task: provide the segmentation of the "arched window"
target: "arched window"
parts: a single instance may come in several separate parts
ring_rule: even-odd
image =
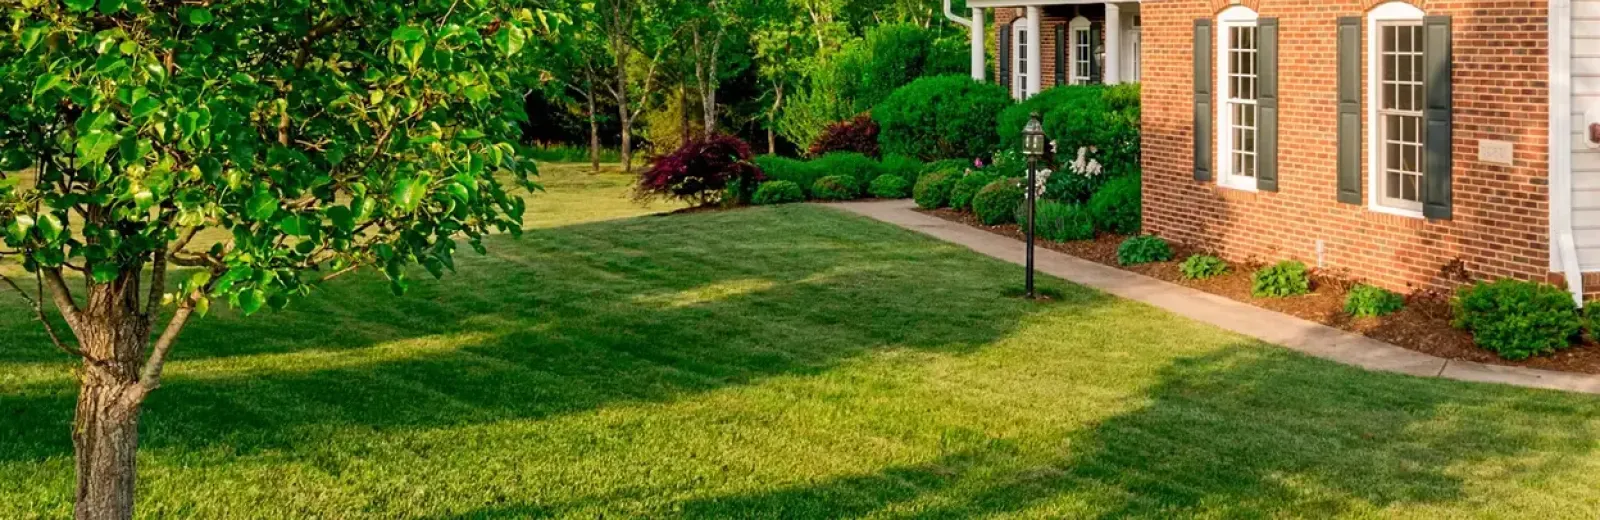
[[[1233,6],[1218,15],[1217,76],[1218,159],[1219,185],[1243,190],[1256,191],[1257,185],[1259,112],[1257,102],[1259,78],[1257,63],[1259,44],[1257,36],[1258,14],[1247,6]]]
[[[1373,210],[1415,216],[1422,216],[1425,184],[1424,156],[1426,152],[1424,136],[1424,12],[1415,6],[1402,2],[1390,2],[1372,9],[1367,16],[1368,140],[1370,203]]]

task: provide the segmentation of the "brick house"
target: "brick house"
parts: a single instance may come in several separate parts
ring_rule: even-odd
[[[968,0],[971,8],[994,8],[1001,77],[1019,98],[1060,83],[1142,81],[1145,230],[1238,259],[1272,260],[1294,258],[1399,291],[1452,286],[1459,276],[1555,281],[1577,294],[1600,292],[1600,0],[1166,0],[1144,4],[1082,3],[1059,0]],[[1072,44],[1092,40],[1062,57],[1064,33]]]

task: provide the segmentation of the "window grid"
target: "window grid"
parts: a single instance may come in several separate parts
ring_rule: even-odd
[[[1228,103],[1231,117],[1229,122],[1232,139],[1230,175],[1251,178],[1255,177],[1257,168],[1257,98],[1258,72],[1256,68],[1257,43],[1255,26],[1233,26],[1228,29],[1229,42],[1228,53]]]
[[[1073,31],[1074,50],[1073,73],[1073,84],[1084,84],[1090,82],[1091,70],[1092,48],[1090,38],[1090,33],[1088,29],[1080,28]]]
[[[1029,58],[1027,41],[1029,32],[1025,29],[1018,29],[1015,33],[1016,48],[1015,69],[1015,90],[1019,98],[1026,98],[1028,93]]]
[[[1423,173],[1421,164],[1423,151],[1422,132],[1423,119],[1422,106],[1422,26],[1414,22],[1381,23],[1380,75],[1379,80],[1381,96],[1379,107],[1382,133],[1381,160],[1383,179],[1379,202],[1386,206],[1415,210],[1421,210]]]

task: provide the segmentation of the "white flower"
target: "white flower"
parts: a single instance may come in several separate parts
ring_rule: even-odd
[[[1093,147],[1084,147],[1079,149],[1078,154],[1075,160],[1069,164],[1070,169],[1075,173],[1083,176],[1092,177],[1100,175],[1103,170],[1102,165],[1096,160],[1089,157],[1089,153],[1095,150]]]

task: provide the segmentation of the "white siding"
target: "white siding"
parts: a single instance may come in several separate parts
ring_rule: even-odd
[[[1580,264],[1585,271],[1600,271],[1600,149],[1589,148],[1582,137],[1586,127],[1583,114],[1591,110],[1600,110],[1600,0],[1575,0],[1573,4],[1571,69],[1573,90],[1570,108],[1573,119],[1572,130],[1573,219],[1574,237],[1578,250]]]

